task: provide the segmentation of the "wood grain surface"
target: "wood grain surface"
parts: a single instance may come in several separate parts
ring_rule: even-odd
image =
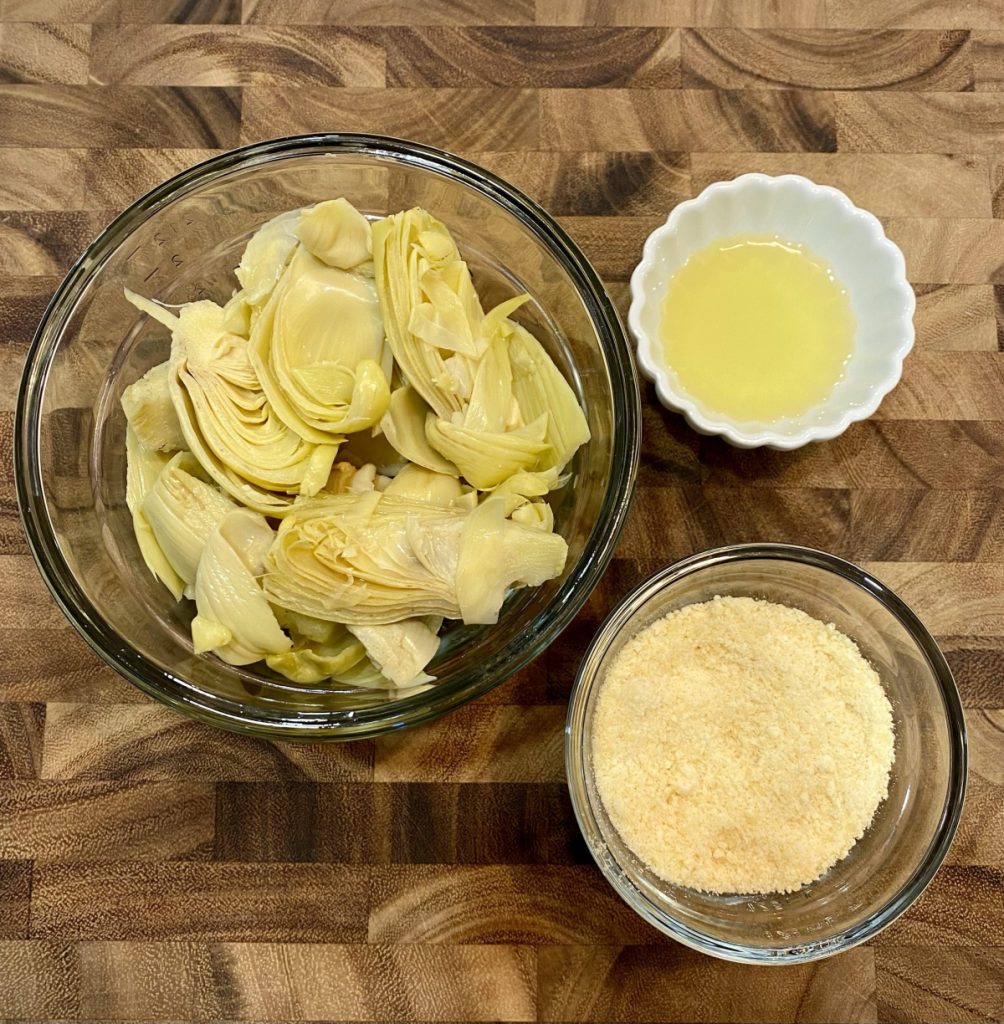
[[[999,0],[97,0],[0,0],[0,1017],[8,1020],[263,1021],[983,1021],[1004,1019],[1004,8]],[[420,730],[347,746],[283,746],[209,730],[152,703],[91,656],[46,595],[18,526],[9,447],[21,362],[46,301],[70,262],[113,214],[163,178],[222,149],[280,134],[337,129],[388,132],[457,151],[504,175],[554,211],[595,262],[623,313],[642,240],[676,203],[714,181],[752,170],[801,173],[839,187],[877,214],[903,250],[918,297],[917,346],[900,385],[875,416],[834,441],[793,453],[741,452],[695,434],[645,392],[643,460],[631,520],[611,568],[581,616],[541,659],[488,697]],[[959,835],[946,866],[914,908],[872,943],[817,965],[766,970],[720,963],[668,941],[624,908],[589,861],[565,792],[561,749],[565,702],[581,652],[606,610],[642,575],[697,548],[760,539],[811,544],[864,563],[901,592],[937,634],[958,677],[971,732],[971,791]]]

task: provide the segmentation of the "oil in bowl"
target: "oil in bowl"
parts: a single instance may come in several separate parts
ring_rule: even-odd
[[[690,256],[670,279],[662,303],[660,328],[661,354],[681,386],[705,411],[738,422],[775,423],[785,418],[800,416],[823,404],[842,379],[853,350],[856,325],[847,291],[827,264],[804,245],[773,234],[745,234],[719,239]]]

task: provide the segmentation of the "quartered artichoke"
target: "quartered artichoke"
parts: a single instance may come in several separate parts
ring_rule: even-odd
[[[435,681],[425,670],[436,656],[443,619],[494,624],[508,592],[559,577],[565,566],[568,545],[555,531],[548,493],[567,484],[569,463],[590,432],[574,392],[537,339],[512,317],[529,297],[520,295],[484,312],[469,270],[447,228],[422,209],[409,210],[371,223],[340,197],[270,219],[250,240],[235,274],[240,288],[222,305],[204,299],[173,309],[127,291],[127,298],[171,331],[170,357],[126,389],[127,501],[142,558],[177,599],[194,598],[193,647],[235,665],[264,664],[299,685],[327,685],[412,692]]]

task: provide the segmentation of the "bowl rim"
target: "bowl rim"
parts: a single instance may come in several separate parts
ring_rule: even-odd
[[[599,276],[575,242],[541,205],[495,174],[463,158],[424,144],[377,134],[335,132],[285,136],[229,150],[180,171],[129,205],[94,238],[68,271],[48,303],[31,342],[22,373],[14,421],[14,478],[20,518],[33,558],[48,589],[72,625],[103,660],[142,691],[200,721],[261,737],[286,740],[359,739],[427,721],[494,688],[537,656],[570,622],[601,578],[623,528],[632,497],[640,455],[641,396],[630,340]],[[44,500],[39,456],[41,399],[59,341],[71,311],[96,273],[132,230],[177,199],[233,172],[297,156],[356,155],[416,167],[453,179],[495,203],[537,237],[567,273],[597,333],[610,375],[615,430],[610,472],[604,483],[606,496],[579,559],[549,605],[536,617],[530,637],[525,630],[483,664],[427,691],[370,708],[285,713],[258,706],[251,715],[246,705],[199,688],[182,677],[153,666],[129,641],[110,628],[79,585],[61,552]]]
[[[709,184],[697,196],[676,205],[663,223],[651,232],[644,242],[641,259],[633,271],[630,282],[631,301],[628,318],[629,329],[635,342],[637,359],[641,373],[654,383],[659,401],[667,408],[683,415],[692,428],[703,434],[721,436],[734,446],[743,448],[768,447],[780,450],[793,450],[812,442],[833,439],[846,431],[850,424],[870,417],[901,379],[904,360],[914,346],[916,296],[907,278],[905,259],[899,247],[887,236],[881,223],[871,212],[855,205],[845,193],[834,186],[819,184],[804,176],[795,174],[768,175],[758,171]],[[702,412],[688,393],[675,385],[666,369],[654,354],[657,343],[642,326],[642,311],[653,301],[646,284],[656,268],[656,259],[661,246],[676,233],[680,219],[691,211],[707,206],[721,195],[742,191],[751,185],[762,185],[772,189],[797,188],[809,203],[827,202],[837,204],[845,218],[857,220],[867,228],[873,246],[889,253],[895,268],[887,284],[904,302],[899,321],[899,342],[889,353],[890,363],[887,372],[873,383],[868,400],[860,405],[840,410],[834,406],[832,419],[807,426],[795,434],[780,434],[768,428],[747,429],[720,414],[714,415]]]
[[[888,586],[856,564],[818,549],[783,543],[746,543],[712,548],[686,556],[655,571],[625,595],[604,620],[584,654],[570,694],[565,729],[564,748],[567,783],[576,821],[596,865],[623,901],[655,928],[687,946],[721,959],[748,964],[784,965],[818,960],[865,943],[897,919],[923,893],[946,858],[964,809],[968,768],[968,739],[962,702],[949,665],[937,642],[913,610]],[[597,665],[610,644],[652,596],[681,579],[720,564],[753,560],[781,560],[807,565],[837,574],[874,597],[895,616],[927,659],[940,689],[951,750],[949,782],[938,826],[924,856],[898,891],[875,914],[839,935],[789,946],[753,946],[712,938],[671,916],[632,883],[608,846],[599,839],[601,834],[585,783],[587,775],[583,756],[587,691],[595,685]]]

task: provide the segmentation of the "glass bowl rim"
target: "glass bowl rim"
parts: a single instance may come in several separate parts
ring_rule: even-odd
[[[748,964],[784,965],[818,960],[868,941],[899,917],[927,888],[949,851],[963,811],[967,783],[968,739],[962,702],[949,665],[936,641],[912,609],[890,588],[858,565],[826,552],[803,546],[778,543],[746,543],[707,549],[675,561],[655,571],[622,598],[604,620],[584,654],[569,697],[564,746],[567,783],[577,824],[599,870],[625,903],[656,929],[689,947],[724,960]],[[927,660],[940,690],[951,750],[949,782],[939,821],[925,854],[907,880],[881,908],[858,925],[817,941],[776,948],[717,940],[684,923],[661,908],[631,882],[612,851],[600,838],[601,833],[586,785],[587,776],[583,753],[587,700],[596,683],[599,664],[614,639],[654,595],[677,582],[716,565],[755,560],[786,561],[818,568],[838,575],[868,593],[896,618]]]
[[[34,335],[23,367],[14,421],[14,474],[19,513],[29,547],[45,584],[72,625],[103,660],[140,690],[200,721],[265,738],[289,740],[358,739],[427,721],[489,691],[531,661],[567,626],[589,596],[607,566],[624,525],[632,497],[640,454],[641,394],[627,334],[598,274],[569,235],[537,202],[495,174],[460,157],[429,146],[389,136],[361,133],[313,133],[281,137],[229,150],[176,173],[128,206],[94,238],[68,271],[48,303]],[[267,165],[286,158],[332,154],[371,157],[436,173],[481,195],[523,224],[567,274],[598,337],[609,372],[614,425],[611,464],[601,508],[576,565],[548,605],[528,627],[482,665],[461,669],[450,681],[425,692],[387,704],[361,709],[290,712],[264,708],[251,713],[243,703],[212,693],[155,666],[125,638],[110,627],[80,587],[61,553],[43,495],[39,452],[41,399],[52,362],[71,312],[103,264],[132,231],[170,203],[237,170]]]

